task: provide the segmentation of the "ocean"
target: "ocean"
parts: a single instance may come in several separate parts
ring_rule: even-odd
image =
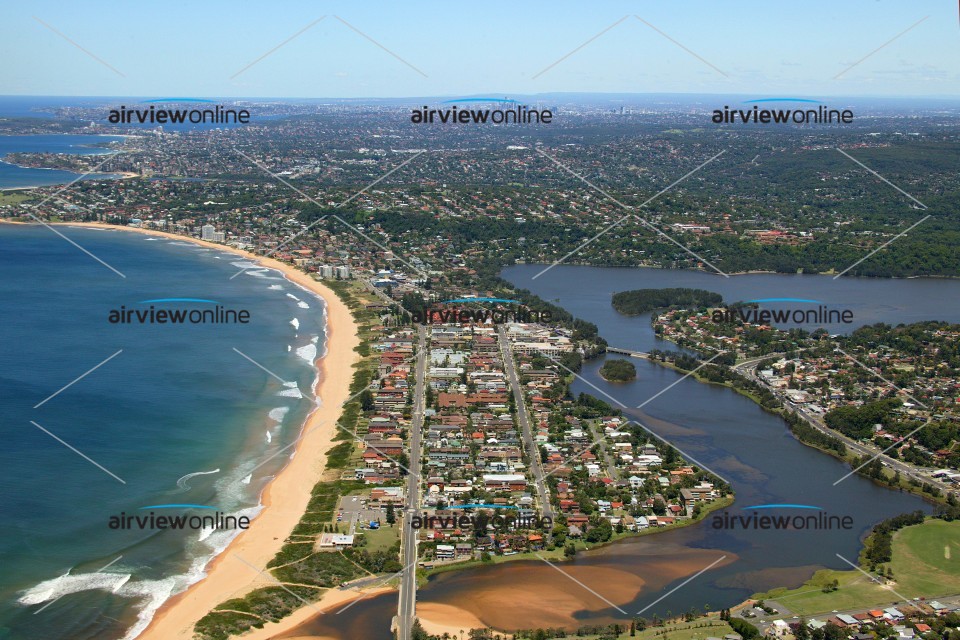
[[[4,338],[0,345],[0,422],[4,446],[0,452],[0,508],[5,520],[0,532],[0,638],[13,640],[94,638],[110,640],[135,637],[163,601],[200,578],[206,561],[225,547],[238,531],[111,529],[110,516],[147,514],[146,505],[197,504],[230,515],[256,517],[262,487],[290,459],[293,444],[315,401],[308,396],[317,375],[313,362],[325,349],[325,306],[320,299],[286,280],[276,271],[254,267],[231,279],[241,268],[255,266],[232,254],[184,242],[119,231],[58,227],[61,232],[127,277],[121,277],[42,226],[0,225],[0,320]],[[249,324],[166,324],[110,323],[110,311],[180,308],[199,311],[215,306],[249,313]],[[214,510],[158,507],[156,515],[213,514]]]
[[[85,135],[49,135],[0,135],[0,189],[45,186],[71,182],[83,174],[63,170],[22,167],[2,160],[7,154],[17,152],[28,152],[59,153],[85,155],[109,153],[108,143],[122,141],[123,137],[115,136]],[[120,177],[112,174],[96,174],[85,179],[99,179]]]

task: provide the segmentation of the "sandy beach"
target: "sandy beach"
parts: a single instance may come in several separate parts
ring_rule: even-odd
[[[432,635],[442,636],[445,632],[459,637],[461,632],[476,628],[482,628],[487,627],[480,619],[468,611],[456,606],[437,603],[417,603],[417,617],[425,631]]]
[[[226,550],[207,565],[205,578],[169,600],[160,608],[149,626],[138,638],[153,640],[190,640],[195,623],[224,600],[241,596],[253,589],[274,583],[253,569],[264,567],[274,556],[306,510],[312,487],[319,481],[326,463],[325,452],[333,446],[342,403],[348,399],[353,365],[360,359],[355,350],[359,343],[357,327],[349,310],[332,290],[290,265],[244,251],[171,233],[94,223],[65,223],[61,226],[91,227],[132,232],[191,242],[207,247],[236,254],[281,272],[287,279],[321,296],[327,305],[327,354],[316,362],[320,370],[319,382],[314,392],[321,400],[321,406],[307,417],[304,435],[295,447],[296,455],[266,487],[261,498],[264,508],[248,529],[235,538]],[[247,634],[245,638],[266,638],[291,628],[317,612],[371,593],[347,589],[328,590],[314,607],[304,607],[279,623],[269,625],[270,629]]]

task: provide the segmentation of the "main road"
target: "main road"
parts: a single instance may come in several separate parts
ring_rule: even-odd
[[[828,427],[821,416],[791,401],[782,390],[772,386],[756,372],[757,365],[764,360],[781,356],[784,354],[774,353],[763,357],[746,360],[733,366],[733,371],[753,380],[768,390],[782,402],[785,407],[794,411],[812,427],[823,434],[839,440],[851,451],[859,455],[878,458],[884,466],[920,482],[937,483],[936,479],[922,476],[919,469],[882,453],[880,449],[874,445],[866,445],[862,443]],[[950,490],[949,485],[944,485],[946,490]]]
[[[512,389],[515,401],[518,419],[521,429],[524,446],[529,459],[539,500],[542,518],[549,518],[553,520],[553,514],[540,457],[539,449],[535,444],[524,397],[515,368],[511,345],[506,335],[505,328],[500,324],[498,331],[501,352],[504,363],[504,369]]]
[[[424,419],[425,399],[426,369],[428,361],[426,328],[420,324],[418,328],[418,341],[415,371],[416,381],[414,394],[409,443],[410,447],[406,497],[404,517],[400,519],[401,533],[401,561],[404,567],[400,581],[397,626],[399,640],[410,640],[415,611],[417,582],[416,577],[417,553],[417,531],[409,526],[410,517],[418,512],[420,500],[421,438]]]

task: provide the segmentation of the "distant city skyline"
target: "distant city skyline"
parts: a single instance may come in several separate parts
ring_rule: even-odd
[[[219,1],[192,5],[187,14],[165,5],[115,5],[100,1],[77,4],[43,1],[26,6],[7,6],[0,30],[6,62],[0,66],[0,92],[8,95],[189,97],[402,98],[421,96],[526,95],[549,93],[710,94],[773,96],[960,96],[960,33],[957,3],[929,0],[912,2],[811,0],[800,6],[751,1],[728,5],[701,0],[671,3],[616,0],[597,6],[563,0],[547,5],[498,2],[472,5],[425,2],[352,4],[344,2],[235,5]]]

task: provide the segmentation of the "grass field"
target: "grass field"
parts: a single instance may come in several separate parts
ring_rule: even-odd
[[[713,619],[701,619],[686,623],[669,624],[663,627],[649,628],[637,633],[635,637],[640,640],[702,640],[707,637],[722,637],[726,634],[734,633],[733,629],[724,621],[715,618]],[[621,635],[622,639],[630,638],[629,633]]]
[[[14,205],[29,199],[32,197],[32,193],[29,191],[24,192],[22,191],[0,191],[0,205]]]
[[[385,523],[378,529],[369,530],[364,530],[363,534],[368,541],[367,548],[370,552],[385,551],[394,545],[399,539],[400,527],[399,523],[391,527]]]
[[[960,521],[927,520],[924,524],[904,528],[894,535],[892,547],[892,561],[887,565],[892,569],[895,582],[888,586],[877,584],[862,573],[852,569],[848,571],[823,570],[816,573],[812,579],[795,590],[777,589],[754,597],[776,600],[797,615],[809,615],[837,610],[841,611],[902,602],[901,596],[910,599],[920,597],[931,598],[960,592]],[[839,589],[825,594],[821,589],[835,579],[839,582]]]
[[[919,526],[909,527],[898,532],[894,538],[892,568],[899,592],[908,597],[933,596],[960,592],[960,521],[948,522],[940,520],[930,520]]]
[[[618,640],[703,640],[708,637],[722,637],[726,634],[734,633],[733,629],[725,622],[716,617],[700,618],[690,622],[680,622],[668,624],[662,627],[652,627],[636,632],[636,636],[630,636],[628,623],[627,630],[619,636]],[[593,639],[599,637],[594,635],[579,636],[586,640]]]

